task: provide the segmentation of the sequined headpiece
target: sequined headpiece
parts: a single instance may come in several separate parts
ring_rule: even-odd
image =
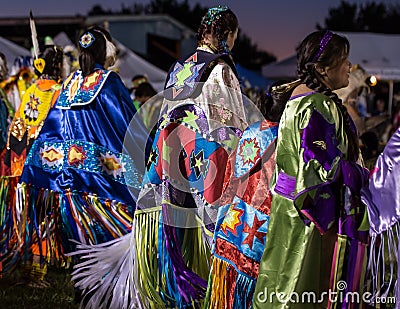
[[[326,32],[321,40],[319,45],[320,47],[318,51],[313,58],[312,62],[314,63],[318,61],[319,58],[329,42],[332,39],[333,35],[333,34],[330,30],[326,31]]]
[[[203,17],[202,21],[203,25],[204,23],[210,26],[215,19],[219,19],[221,15],[221,12],[227,11],[229,8],[226,6],[222,6],[220,5],[215,7],[209,8],[205,16]]]

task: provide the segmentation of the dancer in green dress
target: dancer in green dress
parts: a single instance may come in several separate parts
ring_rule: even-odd
[[[351,64],[348,59],[350,45],[347,39],[329,31],[317,31],[307,36],[297,49],[298,67],[297,65],[298,80],[287,89],[283,85],[279,91],[286,94],[288,101],[280,122],[276,153],[276,167],[272,181],[273,198],[270,216],[270,223],[253,301],[253,308],[302,308],[347,307],[351,304],[358,305],[348,297],[349,293],[359,291],[366,259],[365,249],[368,235],[368,222],[365,211],[360,202],[360,190],[368,182],[368,171],[360,165],[360,159],[357,134],[354,124],[341,101],[333,90],[348,86]]]

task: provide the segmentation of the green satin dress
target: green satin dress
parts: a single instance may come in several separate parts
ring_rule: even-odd
[[[346,159],[347,137],[344,130],[342,114],[331,99],[319,93],[309,93],[302,96],[292,97],[288,102],[279,126],[275,171],[271,184],[274,193],[272,202],[270,223],[253,300],[253,308],[327,308],[328,298],[325,294],[329,290],[332,265],[335,258],[334,250],[338,229],[338,219],[340,211],[341,197],[343,191],[340,174],[342,160]]]

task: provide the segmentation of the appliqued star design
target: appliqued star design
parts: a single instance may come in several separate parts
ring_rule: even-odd
[[[236,204],[232,204],[234,205],[231,205],[222,223],[220,226],[220,228],[223,232],[225,234],[228,236],[228,231],[232,233],[233,235],[238,236],[236,229],[241,223],[241,217],[243,216],[244,210],[235,208]]]
[[[162,128],[168,123],[169,119],[167,114],[163,114],[161,117],[162,121],[160,123],[159,128]]]
[[[100,71],[95,71],[95,72],[85,77],[84,82],[83,80],[82,90],[89,91],[87,90],[94,89],[94,85],[95,86],[99,83],[101,79],[101,75],[102,75]]]
[[[71,146],[68,153],[68,163],[71,165],[75,165],[77,168],[81,163],[82,165],[84,164],[84,160],[87,158],[86,154],[87,152],[83,150],[83,146],[80,147],[74,144],[74,145]]]
[[[248,233],[248,234],[245,238],[245,239],[242,243],[242,245],[246,244],[250,247],[251,251],[253,246],[254,240],[254,238],[258,239],[263,245],[264,243],[264,237],[266,234],[266,232],[259,232],[258,229],[268,220],[259,220],[257,216],[258,215],[254,215],[254,218],[253,223],[251,228],[245,221],[244,226],[243,233]]]
[[[158,150],[155,146],[155,148],[152,148],[152,149],[149,156],[146,166],[148,172],[153,164],[156,165],[158,160]]]
[[[190,62],[186,63],[185,62],[182,68],[176,75],[177,79],[177,83],[175,84],[176,88],[180,88],[185,85],[185,80],[192,76],[192,72],[191,69],[194,65],[194,63]]]
[[[197,180],[200,176],[200,175],[204,178],[205,178],[208,171],[209,166],[209,162],[210,163],[208,159],[204,159],[204,152],[203,150],[199,151],[196,155],[194,151],[193,151],[190,158],[190,167],[194,170]]]
[[[41,148],[39,154],[41,158],[43,166],[50,166],[48,167],[58,166],[62,165],[64,156],[62,146],[61,146],[57,148],[53,146],[44,146],[44,148]]]
[[[25,106],[24,112],[25,116],[28,120],[32,121],[37,119],[39,114],[38,105],[40,105],[40,103],[39,99],[32,95],[30,95],[30,99]]]
[[[185,86],[192,88],[195,86],[195,81],[201,69],[205,64],[205,63],[196,64],[198,57],[190,57],[182,64],[178,62],[175,65],[173,70],[170,74],[166,87],[174,86],[173,96],[174,98],[180,93],[179,89],[183,88]]]
[[[188,124],[194,128],[198,129],[198,124],[197,126],[196,120],[200,118],[193,112],[188,111],[186,110],[185,112],[187,116],[182,119],[184,122]]]
[[[260,149],[258,143],[255,138],[251,139],[245,139],[243,143],[241,144],[239,154],[242,158],[244,164],[248,164],[252,163],[254,164],[259,157],[260,155]]]
[[[108,175],[112,175],[115,179],[118,176],[122,176],[122,173],[126,171],[125,168],[125,163],[122,162],[121,158],[117,158],[115,154],[111,154],[107,153],[106,154],[100,153],[100,157],[98,159],[102,168],[102,170],[106,172]]]

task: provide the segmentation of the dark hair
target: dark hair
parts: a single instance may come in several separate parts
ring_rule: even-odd
[[[197,39],[198,45],[201,45],[204,39],[206,34],[210,34],[216,39],[218,43],[216,47],[219,54],[225,52],[226,40],[230,31],[235,31],[238,27],[238,20],[236,16],[229,8],[225,7],[218,6],[208,9],[207,13],[203,16],[202,21],[198,29],[197,34]]]
[[[2,59],[4,66],[4,71],[2,66],[1,68],[0,66],[0,80],[1,80],[5,79],[8,72],[6,56],[1,52],[0,53],[0,58]]]
[[[138,87],[141,83],[148,82],[148,78],[144,75],[139,74],[141,75],[136,75],[131,79],[132,85],[131,91],[132,91],[138,88]]]
[[[45,64],[42,72],[39,72],[35,67],[35,74],[39,76],[39,77],[45,75],[49,78],[59,81],[61,78],[63,59],[63,51],[61,47],[54,45],[45,45],[43,52],[40,53],[38,57],[43,59],[45,62]]]
[[[348,39],[337,34],[322,30],[316,31],[308,35],[300,44],[297,48],[297,73],[300,80],[310,88],[327,96],[333,100],[343,115],[344,119],[344,128],[349,141],[348,146],[348,159],[354,161],[358,160],[359,154],[359,142],[356,133],[353,129],[351,124],[352,120],[341,100],[333,91],[320,81],[316,68],[316,63],[323,67],[329,66],[331,67],[338,66],[349,57],[350,44]],[[332,36],[323,46],[322,42],[326,39],[327,35]]]
[[[266,93],[264,92],[258,97],[255,103],[258,108],[264,117],[269,120],[275,122],[279,122],[280,119],[284,110],[289,97],[287,97],[289,91],[281,91],[279,86],[285,85],[289,85],[290,80],[279,80],[274,82]]]
[[[104,29],[98,26],[94,26],[89,28],[83,32],[79,39],[79,51],[80,49],[79,61],[80,67],[84,77],[94,72],[95,64],[104,65],[106,60],[106,52],[107,44],[106,40],[112,41],[110,34]],[[84,42],[86,37],[88,40]]]
[[[138,97],[152,97],[157,94],[156,90],[153,88],[151,84],[147,82],[143,82],[136,88],[135,92],[135,96]]]

